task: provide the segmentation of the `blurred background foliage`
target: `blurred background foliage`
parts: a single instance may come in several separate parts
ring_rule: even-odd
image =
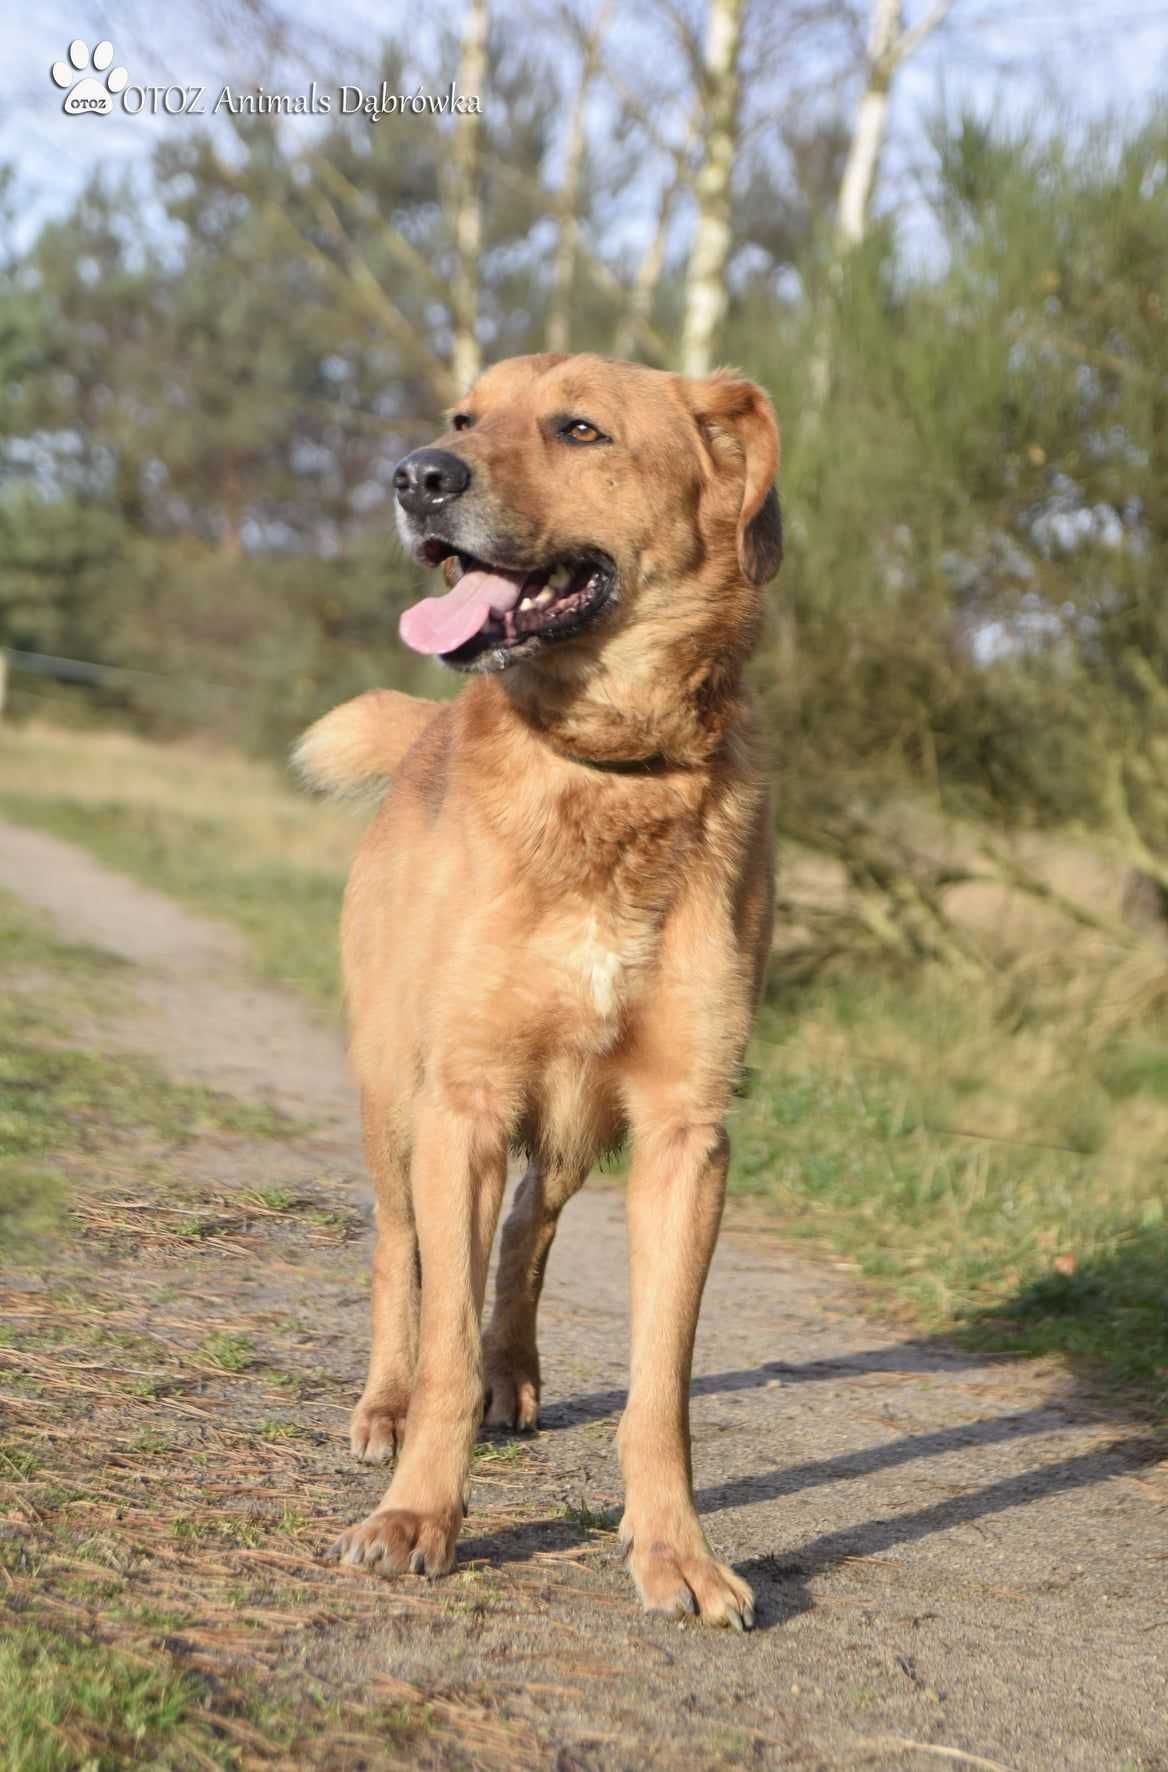
[[[732,229],[714,349],[770,388],[783,424],[788,550],[755,680],[765,700],[785,819],[793,833],[830,838],[905,793],[995,822],[1104,828],[1155,871],[1168,866],[1163,772],[1168,741],[1168,622],[1162,590],[1168,546],[1168,124],[1162,109],[1106,128],[1029,127],[937,111],[924,190],[936,242],[926,261],[903,250],[892,218],[879,216],[842,252],[832,213],[849,131],[843,110],[786,130],[781,158],[740,140],[729,195]],[[144,183],[98,170],[73,207],[6,255],[0,310],[0,643],[160,673],[120,684],[104,701],[149,731],[207,728],[254,749],[279,750],[314,713],[368,683],[447,684],[396,645],[396,615],[419,585],[394,543],[389,479],[399,454],[428,435],[455,388],[457,219],[448,166],[460,120],[427,116],[379,129],[332,117],[306,138],[273,118],[232,118],[230,131],[191,128],[157,146]],[[478,146],[475,349],[489,357],[542,347],[561,295],[571,344],[675,365],[681,358],[692,242],[682,226],[664,230],[652,283],[638,253],[601,257],[606,170],[585,138],[573,184],[571,286],[554,288],[556,233],[565,226],[560,120],[580,76],[571,49],[548,34],[529,50],[494,45]],[[700,129],[661,186],[665,216],[700,170]],[[391,89],[411,84],[405,49],[388,44],[377,62]],[[618,105],[614,133],[632,152],[643,119]],[[0,201],[9,218],[20,204],[19,175],[6,171]]]
[[[332,76],[406,92],[483,89],[481,116],[184,118],[133,161],[100,163],[71,205],[29,228],[22,168],[0,173],[0,647],[117,666],[96,690],[13,671],[0,759],[2,810],[95,847],[112,862],[245,927],[265,971],[328,1001],[336,988],[331,936],[352,829],[293,799],[266,763],[328,705],[375,683],[445,696],[460,682],[397,644],[397,616],[423,584],[394,541],[391,474],[402,453],[428,438],[477,362],[560,343],[695,373],[731,361],[769,388],[781,420],[787,552],[752,675],[765,710],[780,840],[780,911],[772,990],[737,1113],[735,1187],[766,1195],[793,1231],[834,1247],[936,1324],[979,1321],[994,1344],[1097,1355],[1163,1390],[1168,1358],[1165,1222],[1168,1080],[1168,113],[1161,99],[1088,125],[1069,92],[1037,113],[937,99],[907,197],[880,154],[901,73],[929,36],[943,75],[951,31],[1018,8],[965,0],[906,8],[896,0],[653,0],[648,10],[552,3],[518,21],[461,0],[431,29],[340,60],[324,23],[254,0],[230,13],[230,56],[290,91]],[[110,727],[79,747],[63,724]]]

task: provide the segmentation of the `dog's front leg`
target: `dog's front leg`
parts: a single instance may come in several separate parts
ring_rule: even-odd
[[[634,1155],[628,1183],[628,1209],[632,1329],[630,1391],[618,1438],[627,1498],[620,1531],[626,1558],[646,1609],[676,1615],[699,1614],[705,1622],[751,1628],[754,1600],[749,1586],[712,1555],[694,1506],[689,1431],[689,1393],[694,1339],[703,1289],[720,1222],[729,1156],[729,1140],[721,1125],[659,1123],[634,1129]]]
[[[350,1437],[353,1453],[367,1463],[384,1463],[401,1449],[417,1359],[419,1299],[419,1258],[410,1189],[409,1150],[395,1130],[393,1108],[366,1091],[363,1097],[363,1141],[367,1167],[376,1194],[377,1238],[372,1265],[371,1302],[372,1334],[368,1372],[364,1391],[351,1416]]]
[[[389,1489],[375,1513],[343,1534],[329,1554],[344,1562],[376,1566],[380,1572],[442,1574],[453,1566],[457,1534],[464,1513],[471,1452],[482,1409],[483,1385],[480,1324],[489,1255],[505,1181],[507,1143],[500,1123],[482,1116],[457,1113],[448,1104],[431,1101],[418,1105],[411,1174],[422,1278],[418,1364],[407,1416],[405,1442]]]

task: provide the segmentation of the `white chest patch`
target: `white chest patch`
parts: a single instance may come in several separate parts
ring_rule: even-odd
[[[646,941],[644,932],[629,930],[613,932],[603,926],[600,919],[593,913],[583,918],[571,943],[564,948],[562,957],[566,972],[576,981],[590,1007],[602,1020],[611,1021],[617,1017],[628,995],[632,973],[644,959]]]
[[[624,956],[600,938],[597,920],[594,915],[588,919],[584,938],[573,958],[583,974],[586,989],[597,1012],[606,1019],[615,1013],[618,1005],[621,976],[625,968]]]

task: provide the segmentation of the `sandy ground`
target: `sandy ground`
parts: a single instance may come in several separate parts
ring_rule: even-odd
[[[358,1623],[334,1620],[289,1648],[313,1677],[350,1692],[389,1676],[426,1692],[489,1691],[498,1718],[524,1726],[525,1764],[572,1768],[751,1766],[922,1768],[946,1764],[1037,1772],[1168,1772],[1168,1464],[1143,1428],[1050,1370],[973,1358],[886,1326],[864,1308],[846,1274],[791,1253],[778,1239],[728,1218],[708,1288],[698,1340],[693,1412],[697,1498],[713,1544],[756,1586],[760,1626],[746,1638],[643,1616],[621,1568],[614,1535],[587,1522],[620,1505],[614,1434],[622,1402],[628,1327],[620,1192],[593,1183],[569,1207],[551,1260],[541,1324],[545,1388],[542,1431],[513,1457],[483,1459],[456,1575],[432,1591],[461,1602],[401,1604],[424,1585],[320,1570],[318,1596],[336,1581],[366,1601]],[[0,825],[0,885],[48,911],[68,936],[104,947],[135,963],[136,1001],[101,1026],[105,1042],[151,1054],[173,1072],[311,1119],[314,1130],[275,1146],[244,1145],[230,1182],[239,1188],[328,1177],[365,1228],[339,1249],[257,1243],[246,1262],[222,1258],[207,1285],[208,1309],[296,1323],[299,1355],[321,1380],[301,1406],[317,1440],[311,1494],[326,1497],[319,1542],[377,1502],[384,1478],[348,1460],[344,1414],[364,1378],[368,1208],[340,1039],[288,996],[252,982],[235,932],[191,916],[52,837]],[[223,1173],[221,1148],[185,1158],[190,1172]]]

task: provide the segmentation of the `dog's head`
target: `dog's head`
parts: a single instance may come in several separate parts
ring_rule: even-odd
[[[760,387],[727,371],[692,379],[595,356],[545,354],[502,361],[485,372],[453,412],[445,434],[405,458],[395,473],[399,534],[420,563],[443,570],[449,590],[407,609],[400,624],[405,643],[462,671],[499,672],[523,664],[543,677],[576,678],[636,647],[642,662],[684,637],[687,646],[739,665],[757,638],[761,586],[778,571],[782,531],[774,485],[779,439],[771,405]]]

